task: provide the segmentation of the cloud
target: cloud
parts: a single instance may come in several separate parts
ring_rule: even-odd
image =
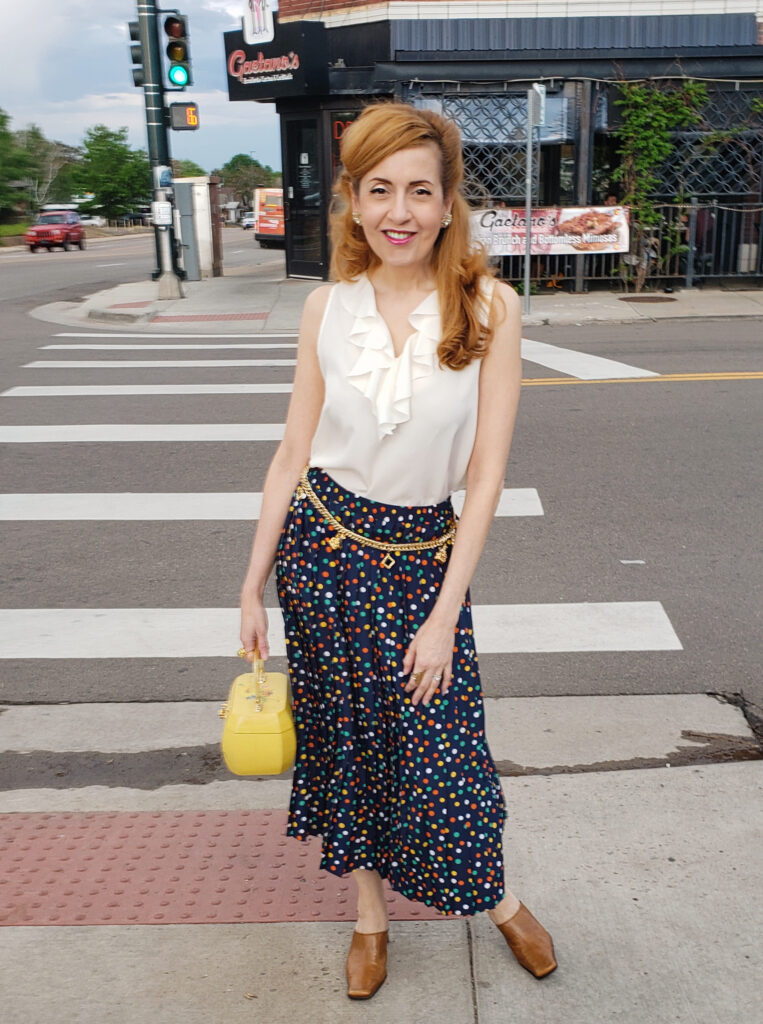
[[[208,169],[221,165],[237,152],[248,152],[256,148],[258,159],[273,166],[280,166],[280,140],[278,119],[273,106],[255,103],[230,103],[226,92],[219,90],[195,91],[176,100],[193,99],[199,106],[201,126],[198,132],[170,132],[170,145],[173,155],[192,158]],[[85,94],[76,101],[47,101],[44,107],[17,108],[14,127],[19,128],[33,122],[39,125],[46,136],[73,145],[79,145],[87,129],[101,123],[113,129],[127,127],[129,142],[133,147],[147,149],[144,97],[138,89],[120,93]],[[60,131],[65,122],[66,131]]]
[[[240,22],[243,14],[243,2],[235,2],[235,0],[204,0],[203,7],[210,12],[226,14],[233,22]]]
[[[8,112],[16,129],[31,123],[39,124],[46,136],[73,145],[80,144],[86,129],[101,122],[114,129],[127,126],[131,145],[146,148],[143,92],[132,86],[127,22],[136,18],[135,0],[27,0],[17,3],[1,0],[3,23],[3,58],[0,62],[0,106]],[[171,132],[171,148],[176,155],[191,156],[205,167],[219,166],[236,152],[247,152],[257,145],[264,151],[264,161],[280,167],[279,124],[272,105],[228,102],[222,34],[241,22],[242,4],[236,0],[188,0],[181,6],[189,21],[195,87],[173,98],[195,100],[200,105],[201,127],[197,133]]]

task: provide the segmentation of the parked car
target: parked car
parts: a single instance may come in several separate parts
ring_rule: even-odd
[[[46,211],[39,215],[35,224],[28,229],[24,237],[25,241],[31,252],[35,252],[38,248],[47,248],[49,252],[53,247],[60,247],[68,252],[75,244],[81,251],[86,247],[85,234],[78,213],[68,210]]]
[[[107,225],[107,221],[104,217],[97,215],[80,216],[80,223],[84,226],[88,226],[103,227]]]
[[[243,229],[250,229],[254,227],[255,221],[255,216],[254,212],[248,212],[243,215],[241,221],[241,225]]]

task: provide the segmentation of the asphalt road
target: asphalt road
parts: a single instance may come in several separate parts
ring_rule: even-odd
[[[760,487],[761,381],[718,379],[664,381],[657,377],[640,382],[548,384],[524,387],[506,487],[536,489],[543,515],[497,516],[470,591],[474,606],[652,603],[675,633],[682,649],[556,651],[506,650],[479,654],[486,696],[710,692],[741,696],[763,708],[761,677]],[[251,541],[251,522],[192,519],[181,521],[18,521],[2,523],[3,586],[3,609],[234,608]],[[0,255],[0,312],[4,336],[0,356],[3,391],[17,385],[278,382],[290,381],[293,368],[28,369],[23,364],[51,356],[40,351],[66,329],[30,318],[28,311],[38,304],[83,295],[151,271],[150,237],[93,243],[85,252]],[[275,442],[248,443],[182,442],[2,445],[1,489],[5,494],[67,492],[259,492]],[[76,658],[53,661],[28,656],[3,662],[2,699],[7,703],[219,699],[237,665],[234,658]],[[617,360],[661,374],[762,370],[761,322],[742,320],[527,330],[532,339]],[[284,422],[288,394],[198,396],[0,397],[2,425]],[[250,233],[226,231],[226,267],[242,270],[280,257],[257,250]],[[527,361],[527,379],[550,377],[553,371]],[[136,352],[99,352],[98,359],[136,358]],[[164,351],[150,358],[189,359],[188,351]],[[272,579],[265,597],[269,607],[278,605]],[[93,353],[65,352],[59,358],[83,359]]]
[[[20,300],[37,306],[43,296],[45,301],[76,301],[85,296],[109,287],[150,276],[155,266],[153,235],[149,231],[122,236],[90,238],[84,251],[74,250],[67,253],[60,249],[31,253],[23,248],[0,249],[0,302]],[[252,231],[230,226],[223,231],[224,265],[228,270],[265,264],[279,264],[282,258],[278,250],[262,249],[254,240]]]

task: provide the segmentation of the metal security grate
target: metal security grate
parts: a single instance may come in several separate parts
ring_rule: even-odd
[[[461,132],[464,145],[465,181],[464,192],[468,200],[477,205],[483,205],[488,201],[511,203],[524,202],[525,183],[526,103],[525,95],[483,96],[442,96],[443,114],[456,122]],[[537,202],[539,194],[539,142],[536,132],[533,144],[533,200]]]
[[[763,169],[763,135],[747,132],[737,138],[709,145],[706,133],[682,133],[674,139],[674,152],[658,174],[661,184],[655,194],[660,197],[693,196],[700,198],[759,195],[761,188],[761,173]]]
[[[676,133],[674,140],[675,149],[658,174],[661,184],[654,194],[662,199],[683,196],[706,198],[735,196],[747,198],[760,196],[763,177],[763,116],[751,113],[752,98],[761,94],[746,90],[715,90],[709,93],[708,101],[702,109],[702,127]],[[727,138],[722,140],[715,137],[716,132],[726,134]]]

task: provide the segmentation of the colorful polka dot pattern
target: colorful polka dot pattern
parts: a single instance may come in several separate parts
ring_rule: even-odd
[[[358,868],[376,869],[402,895],[450,914],[469,915],[496,906],[504,896],[502,833],[507,814],[499,777],[486,741],[481,685],[473,635],[470,595],[467,591],[454,636],[453,679],[447,695],[437,693],[428,705],[412,705],[402,662],[410,641],[433,607],[448,564],[434,560],[435,549],[401,553],[389,570],[380,565],[385,552],[345,539],[336,551],[326,541],[336,533],[307,499],[294,496],[281,534],[276,561],[276,579],[284,623],[298,742],[286,835],[301,839],[311,835],[323,836],[321,868],[340,876]],[[307,478],[329,511],[350,529],[377,540],[405,542],[425,540],[447,531],[455,517],[450,499],[433,506],[395,506],[365,499],[343,488],[320,468],[310,467]]]

